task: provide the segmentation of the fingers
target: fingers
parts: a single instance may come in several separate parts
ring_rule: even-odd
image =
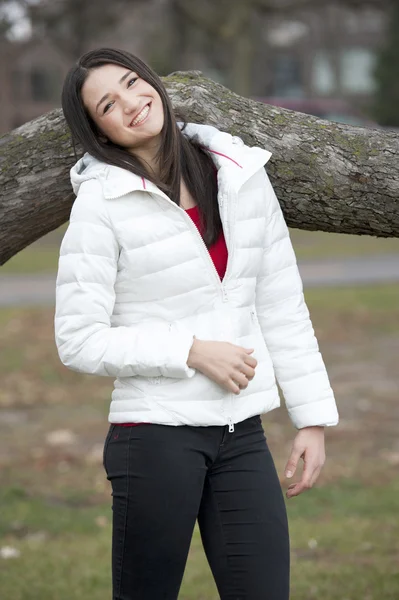
[[[302,454],[302,449],[301,449],[294,447],[291,452],[291,454],[285,468],[285,475],[287,478],[291,478],[295,473],[297,466],[299,460]]]
[[[302,476],[299,482],[291,484],[288,488],[286,495],[289,498],[296,496],[309,489],[312,488],[318,477],[325,461],[324,438],[324,430],[322,437],[316,428],[305,428],[300,430],[295,439],[292,448],[291,455],[287,463],[285,470],[285,476],[289,478],[295,473],[298,464],[299,458],[303,458],[304,466]]]
[[[244,364],[241,371],[246,377],[249,380],[253,379],[253,378],[255,375],[255,369],[250,367],[250,366]]]
[[[230,378],[227,385],[227,389],[233,393],[238,395],[240,392],[241,391],[240,388],[235,381],[231,378]]]
[[[294,496],[297,496],[307,490],[311,489],[317,480],[322,468],[322,465],[315,464],[313,465],[305,465],[301,480],[299,482],[289,485],[286,495],[287,498],[290,498]]]
[[[242,389],[246,389],[249,383],[255,375],[255,370],[244,363],[244,364],[236,368],[234,372],[231,376],[231,385],[234,389],[233,388],[234,393],[239,393]]]
[[[249,380],[245,374],[241,372],[236,372],[232,378],[234,383],[237,384],[239,390],[244,389],[248,386]]]
[[[306,479],[302,479],[300,482],[292,484],[288,487],[288,490],[285,497],[290,498],[296,496],[297,496],[303,492],[311,488],[310,480]]]
[[[248,355],[244,355],[243,357],[244,363],[245,363],[251,367],[254,368],[258,365],[256,358],[253,357]]]
[[[288,488],[287,495],[286,493],[287,498],[294,497],[292,496],[297,496],[304,491],[310,489],[311,487],[312,476],[314,471],[309,464],[305,462],[303,471],[301,479],[299,482],[291,484]]]

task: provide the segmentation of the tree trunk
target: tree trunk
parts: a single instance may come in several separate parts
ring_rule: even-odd
[[[221,85],[203,77],[199,72],[179,72],[166,77],[164,81],[175,108],[184,108],[190,121],[211,124],[240,137],[249,145],[257,145],[269,149],[273,154],[267,169],[289,226],[304,229],[399,238],[399,137],[397,133],[378,129],[362,128],[327,122],[314,117],[255,102],[232,93]],[[68,171],[75,161],[70,137],[60,110],[55,110],[0,137],[0,265],[4,263],[15,254],[68,219],[73,200]]]

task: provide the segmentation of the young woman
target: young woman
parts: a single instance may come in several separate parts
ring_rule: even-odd
[[[178,122],[162,81],[144,62],[128,53],[106,48],[86,53],[68,73],[62,95],[63,111],[73,136],[86,152],[70,172],[76,198],[61,249],[57,282],[55,328],[57,346],[62,362],[73,370],[116,378],[109,415],[110,428],[104,444],[104,467],[112,486],[113,506],[112,570],[114,600],[168,600],[177,599],[193,531],[197,518],[206,555],[222,600],[286,600],[289,596],[289,539],[285,503],[276,469],[265,438],[260,415],[280,406],[275,374],[297,433],[284,475],[294,474],[301,457],[305,466],[299,481],[288,486],[287,497],[294,497],[314,484],[325,460],[324,427],[338,424],[337,408],[307,310],[295,258],[282,212],[264,167],[271,155],[270,151],[245,145],[240,139],[210,126]]]

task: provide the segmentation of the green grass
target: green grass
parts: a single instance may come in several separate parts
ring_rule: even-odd
[[[58,267],[59,248],[63,236],[67,228],[67,224],[65,224],[35,242],[17,254],[4,264],[0,269],[0,274],[20,274],[43,273],[51,273],[56,271]]]
[[[298,259],[302,260],[313,259],[340,258],[381,254],[399,254],[399,238],[390,238],[390,239],[321,232],[314,232],[295,229],[290,229],[291,237]],[[63,226],[45,236],[16,255],[0,268],[0,274],[24,274],[53,272],[57,270],[58,262],[59,248],[62,237],[66,229],[66,225]]]
[[[34,244],[17,254],[1,267],[0,274],[21,274],[44,273],[52,273],[56,271],[58,267],[58,248],[52,247],[42,247]]]
[[[60,365],[54,344],[53,310],[45,308],[26,309],[0,309],[0,481],[0,548],[8,545],[21,551],[18,558],[0,559],[0,600],[77,600],[83,598],[102,600],[111,597],[111,491],[98,455],[91,459],[93,447],[103,445],[113,379],[77,374]],[[399,519],[398,439],[399,423],[398,398],[399,289],[398,285],[307,290],[306,299],[336,395],[341,419],[340,426],[327,429],[327,461],[316,487],[300,496],[286,501],[290,526],[292,569],[291,580],[292,600],[399,600]],[[218,596],[202,546],[197,527],[194,534],[179,600],[217,600]],[[283,471],[295,432],[283,407],[264,416],[264,428],[280,476]],[[48,433],[58,429],[68,429],[74,433],[76,441],[71,445],[51,446],[46,441]]]
[[[329,233],[318,231],[308,231],[296,229],[290,229],[291,239],[298,258],[303,260],[307,259],[340,258],[399,253],[399,238],[378,238],[370,236]]]
[[[316,310],[334,311],[334,313],[343,312],[362,313],[366,310],[374,314],[385,313],[388,311],[399,309],[399,284],[387,284],[389,285],[365,286],[361,286],[353,288],[348,287],[314,288],[306,290],[306,300],[311,311]],[[353,309],[354,305],[356,308],[355,312]]]
[[[292,559],[291,583],[293,600],[308,600],[313,597],[328,600],[358,600],[362,598],[396,600],[399,596],[399,577],[397,569],[397,560],[399,549],[399,523],[397,516],[399,484],[394,481],[382,488],[366,488],[359,481],[343,482],[317,489],[287,502],[290,524]],[[13,488],[2,492],[0,502],[2,545],[8,545],[20,550],[20,557],[0,562],[0,592],[2,598],[17,600],[34,600],[38,598],[72,600],[88,597],[92,600],[102,600],[110,596],[111,573],[110,568],[111,510],[109,504],[100,503],[95,506],[55,506],[45,498],[29,497],[24,491]],[[202,547],[199,532],[196,526],[184,578],[179,598],[187,600],[217,600],[218,596]]]
[[[320,329],[317,334],[328,340],[332,340],[340,333],[348,338],[352,330],[357,330],[357,337],[372,336],[384,333],[394,334],[399,331],[399,284],[390,284],[386,285],[362,286],[352,288],[346,287],[306,289],[305,294],[305,299],[311,315],[312,322],[320,323]]]

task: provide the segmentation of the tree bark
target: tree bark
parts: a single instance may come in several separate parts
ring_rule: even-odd
[[[356,127],[321,120],[315,117],[267,105],[236,95],[221,85],[203,77],[200,72],[176,72],[163,79],[175,109],[183,109],[189,121],[210,124],[240,137],[250,146],[256,145],[267,148],[274,154],[268,164],[267,169],[289,226],[304,229],[399,238],[399,134],[385,130]],[[1,137],[0,142],[0,264],[4,264],[12,256],[68,219],[73,200],[73,195],[69,179],[69,170],[75,161],[71,140],[61,110],[57,109]]]

